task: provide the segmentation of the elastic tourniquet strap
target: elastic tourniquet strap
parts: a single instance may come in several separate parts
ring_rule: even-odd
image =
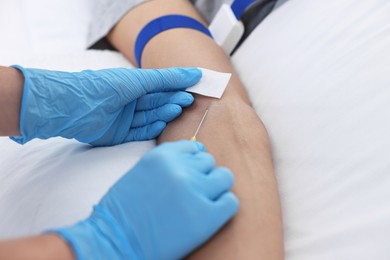
[[[207,35],[212,38],[212,36],[207,27],[198,21],[193,18],[181,15],[167,15],[155,19],[146,25],[141,31],[138,35],[135,44],[135,56],[138,67],[141,67],[141,60],[143,51],[147,43],[154,37],[160,33],[164,31],[176,28],[187,28],[199,31]]]

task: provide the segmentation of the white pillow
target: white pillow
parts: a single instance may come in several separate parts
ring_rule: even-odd
[[[268,129],[272,144],[274,160],[282,201],[285,226],[286,258],[291,260],[352,259],[388,259],[390,255],[388,243],[390,236],[390,88],[390,3],[386,0],[355,1],[350,0],[294,0],[287,3],[269,17],[254,32],[235,55],[233,61],[247,87],[255,108]]]

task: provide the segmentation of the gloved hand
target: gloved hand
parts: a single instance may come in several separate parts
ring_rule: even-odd
[[[132,141],[138,141],[152,139],[158,136],[169,122],[181,114],[182,108],[190,105],[193,101],[192,95],[181,90],[191,86],[199,81],[201,77],[201,71],[195,68],[185,69],[178,68],[154,70],[126,69],[122,68],[93,71],[84,71],[75,73],[32,69],[26,69],[19,66],[14,66],[23,73],[25,79],[20,118],[20,127],[21,137],[10,137],[19,143],[23,144],[35,138],[46,139],[59,136],[98,146],[114,145]]]
[[[179,141],[174,143],[166,143],[149,152],[125,175],[114,185],[95,208],[91,216],[86,220],[71,227],[54,231],[65,239],[71,246],[78,259],[150,259],[169,260],[182,258],[207,240],[231,218],[238,211],[238,202],[235,196],[229,191],[233,184],[233,175],[227,168],[216,168],[214,158],[204,150],[204,146],[199,143],[188,141]]]

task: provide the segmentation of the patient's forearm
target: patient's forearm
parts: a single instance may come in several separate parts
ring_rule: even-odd
[[[15,136],[20,135],[19,128],[19,124],[20,108],[22,96],[24,79],[21,73],[17,69],[6,67],[0,67],[0,136]]]
[[[231,168],[235,175],[236,183],[234,190],[238,196],[241,204],[239,214],[221,232],[192,256],[205,259],[283,259],[283,244],[281,215],[276,183],[273,172],[269,143],[266,131],[261,122],[251,107],[245,91],[238,77],[225,54],[210,38],[196,31],[185,29],[174,29],[162,33],[151,40],[144,50],[142,62],[143,66],[157,68],[177,66],[198,66],[234,74],[222,99],[218,100],[200,96],[196,96],[195,103],[177,120],[170,124],[157,141],[162,142],[170,140],[187,139],[193,135],[205,110],[209,105],[210,111],[199,133],[198,138],[216,158],[218,164]],[[142,5],[130,11],[111,33],[109,37],[112,43],[132,61],[134,61],[133,52],[134,41],[139,31],[146,23],[159,16],[172,13],[184,14],[200,19],[199,15],[187,1],[181,0],[155,0]]]

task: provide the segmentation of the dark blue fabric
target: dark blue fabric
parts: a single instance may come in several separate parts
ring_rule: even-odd
[[[235,0],[232,4],[231,6],[232,10],[235,15],[238,21],[241,17],[247,7],[252,4],[255,0]]]

